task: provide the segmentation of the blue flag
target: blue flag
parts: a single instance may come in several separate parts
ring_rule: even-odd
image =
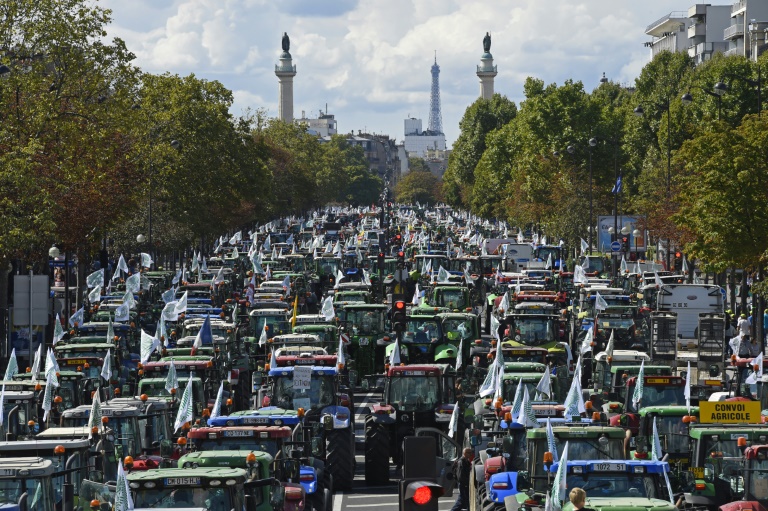
[[[199,348],[205,345],[213,345],[213,337],[211,325],[210,320],[210,316],[206,316],[206,318],[199,331],[194,342],[194,347]]]
[[[617,179],[615,184],[611,192],[611,193],[616,194],[617,194],[621,193],[622,189],[622,175],[620,174]]]

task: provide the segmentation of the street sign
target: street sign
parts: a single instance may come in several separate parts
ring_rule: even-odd
[[[700,411],[700,422],[703,424],[707,423],[736,424],[740,423],[747,424],[759,424],[761,421],[761,407],[759,401],[744,402],[707,402],[699,403]]]
[[[47,325],[49,318],[50,295],[49,282],[49,277],[44,275],[14,275],[14,311],[13,324],[26,326]]]
[[[616,252],[620,251],[621,247],[621,245],[619,241],[613,241],[611,244],[611,251]]]
[[[342,333],[340,337],[341,337],[341,339],[342,343],[346,344],[350,342],[350,339],[349,334],[345,333]]]

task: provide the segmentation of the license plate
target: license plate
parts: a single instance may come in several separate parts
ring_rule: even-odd
[[[617,471],[621,472],[626,471],[626,464],[622,463],[596,463],[592,465],[593,471]]]
[[[87,362],[86,359],[67,359],[66,361],[67,365],[83,365]]]
[[[361,346],[367,346],[369,343],[369,339],[367,338],[359,338],[358,343]]]
[[[270,419],[267,417],[262,417],[258,418],[244,418],[243,421],[244,424],[266,424],[270,422]]]
[[[234,431],[225,431],[223,432],[223,436],[228,437],[252,437],[254,433],[253,431],[240,431],[236,430]]]
[[[191,477],[181,477],[177,478],[165,478],[164,482],[165,486],[200,486],[201,482],[201,478]]]
[[[14,469],[4,469],[0,470],[0,476],[15,476],[17,471]]]

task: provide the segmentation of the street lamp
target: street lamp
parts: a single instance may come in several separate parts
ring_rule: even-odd
[[[720,120],[721,116],[722,95],[727,92],[729,88],[726,84],[719,80],[714,86],[712,91],[701,87],[697,87],[707,94],[714,97],[718,98],[718,120]],[[693,101],[693,97],[689,89],[686,93],[682,95],[681,100],[684,105],[688,105]]]
[[[54,245],[52,245],[48,252],[49,257],[53,258],[51,259],[56,259],[60,254],[60,250]]]
[[[142,234],[138,234],[136,238],[137,243],[142,244],[146,241],[146,237]]]

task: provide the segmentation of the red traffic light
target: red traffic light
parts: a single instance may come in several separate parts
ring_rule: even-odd
[[[681,251],[680,253],[679,251],[675,253],[675,257],[678,258],[682,257]]]
[[[399,251],[398,253],[398,257],[400,258],[404,258],[404,253],[403,251]]]
[[[395,237],[395,239],[399,242],[401,239],[401,235],[399,234],[398,233]]]
[[[432,489],[427,486],[421,486],[416,489],[413,495],[413,502],[419,505],[423,505],[429,503],[432,498]]]
[[[406,307],[406,305],[404,301],[396,301],[394,305],[395,309],[399,311],[404,311]]]
[[[623,237],[622,240],[622,241],[626,243],[628,240],[628,238],[627,237]]]
[[[385,254],[383,253],[379,253],[378,256],[380,258],[385,258]]]

